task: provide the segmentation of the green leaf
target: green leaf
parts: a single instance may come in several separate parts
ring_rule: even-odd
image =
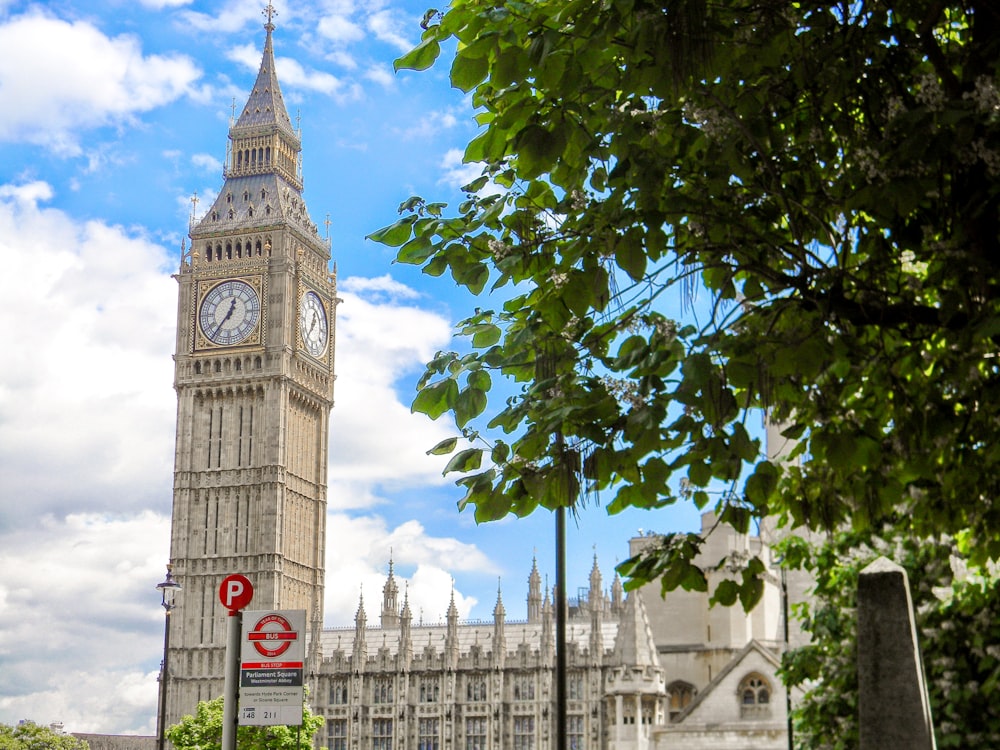
[[[431,419],[436,419],[451,408],[458,396],[459,390],[458,383],[454,379],[448,378],[433,384],[428,385],[419,390],[411,406],[411,411],[427,414]]]
[[[403,218],[388,226],[382,228],[366,236],[366,238],[391,247],[398,247],[405,244],[410,237],[413,223],[417,220],[417,216],[414,215]]]
[[[527,178],[537,177],[552,167],[561,154],[566,142],[565,135],[561,130],[551,131],[538,124],[531,124],[520,131],[514,139],[514,147],[518,154],[518,161],[521,173]]]
[[[470,91],[486,77],[489,67],[489,59],[485,57],[470,57],[460,54],[455,59],[451,68],[450,77],[452,86],[466,92]]]
[[[417,265],[421,264],[437,251],[437,249],[426,236],[418,236],[407,242],[401,247],[396,256],[397,261],[408,264]],[[393,244],[388,242],[384,244]]]
[[[483,453],[483,449],[473,449],[465,449],[454,455],[445,468],[443,473],[446,474],[454,472],[465,472],[474,470],[480,468]]]
[[[440,53],[440,45],[436,37],[430,35],[409,52],[394,61],[393,67],[395,72],[404,69],[419,71],[429,68],[435,61]]]
[[[644,247],[639,239],[630,235],[623,238],[615,245],[615,261],[633,280],[638,281],[644,277],[647,259]]]
[[[441,441],[432,448],[426,452],[429,455],[447,455],[454,451],[458,439],[453,437]]]
[[[720,604],[724,606],[730,606],[735,603],[740,593],[740,588],[735,580],[727,579],[723,579],[716,587],[711,597],[710,602]]]
[[[502,333],[501,329],[497,326],[493,324],[479,324],[472,332],[472,345],[476,348],[482,349],[491,347],[500,340]]]
[[[460,392],[454,402],[453,407],[456,423],[460,428],[465,426],[469,421],[483,413],[487,405],[487,397],[485,392],[477,388],[469,387]]]

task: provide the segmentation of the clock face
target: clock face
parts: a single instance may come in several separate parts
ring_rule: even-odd
[[[259,297],[253,287],[241,280],[229,280],[216,285],[207,293],[202,301],[199,316],[199,324],[204,335],[213,343],[224,346],[235,345],[245,341],[252,333],[260,320],[261,308]]]
[[[302,298],[300,316],[300,332],[303,344],[308,353],[316,357],[320,357],[326,349],[328,338],[328,327],[326,314],[321,300],[315,292],[309,291]]]

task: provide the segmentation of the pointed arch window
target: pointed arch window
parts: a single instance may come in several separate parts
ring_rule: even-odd
[[[679,680],[673,682],[667,686],[668,711],[669,719],[672,723],[693,700],[696,692],[694,686],[689,683]]]
[[[344,705],[348,704],[349,698],[347,681],[344,679],[335,679],[331,681],[330,692],[330,703],[333,705]]]
[[[391,677],[382,677],[374,679],[372,687],[372,702],[375,704],[389,704],[393,703],[393,683]]]
[[[468,702],[482,702],[487,699],[486,680],[484,675],[474,673],[469,676],[466,686],[466,697]]]
[[[756,719],[769,718],[771,714],[771,686],[768,680],[760,674],[755,672],[744,677],[739,686],[738,695],[740,705],[741,719]]]

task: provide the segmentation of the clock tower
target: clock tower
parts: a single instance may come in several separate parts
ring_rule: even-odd
[[[306,609],[312,648],[318,648],[323,612],[328,430],[333,397],[336,278],[329,271],[331,256],[329,241],[321,239],[303,200],[300,135],[288,116],[274,69],[272,7],[268,7],[263,59],[251,95],[230,127],[223,186],[208,213],[194,222],[178,275],[179,297],[174,384],[178,399],[171,547],[174,574],[184,591],[171,618],[167,727],[195,709],[198,701],[216,698],[223,693],[226,622],[217,592],[222,578],[236,572],[247,576],[255,587],[252,609]]]

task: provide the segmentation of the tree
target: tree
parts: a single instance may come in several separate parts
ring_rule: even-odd
[[[88,750],[89,746],[86,742],[77,738],[70,734],[58,733],[46,727],[42,727],[32,722],[25,721],[13,726],[0,724],[0,750]]]
[[[882,528],[861,533],[846,531],[837,533],[824,545],[812,546],[792,537],[785,541],[783,551],[788,561],[809,568],[816,582],[813,600],[798,605],[804,626],[813,638],[809,644],[783,655],[783,676],[788,684],[803,686],[805,694],[795,707],[795,738],[798,749],[848,750],[858,746],[856,602],[859,572],[881,554],[904,566],[909,577],[938,748],[1000,747],[1000,716],[995,709],[1000,688],[1000,578],[996,569],[969,570],[964,563],[967,540],[944,537],[917,540],[908,528],[908,519],[900,515]]]
[[[324,717],[312,713],[308,705],[304,705],[302,726],[240,726],[237,731],[237,746],[242,750],[312,750],[314,736],[324,722]],[[176,750],[222,750],[223,698],[219,697],[210,701],[200,701],[194,715],[186,715],[176,724],[168,728],[165,735]]]
[[[627,507],[658,509],[682,500],[717,508],[722,521],[741,529],[766,516],[813,529],[877,527],[888,514],[906,514],[915,536],[966,533],[972,565],[1000,557],[1000,451],[994,438],[1000,414],[997,344],[1000,331],[1000,94],[1000,6],[986,0],[884,0],[877,2],[649,0],[455,0],[445,13],[427,12],[421,44],[397,62],[397,68],[425,69],[455,43],[450,82],[471,95],[482,129],[465,150],[465,161],[485,165],[457,209],[415,196],[400,207],[402,218],[370,236],[399,250],[396,257],[493,299],[497,309],[478,308],[458,325],[469,351],[440,353],[428,365],[412,407],[435,418],[450,412],[462,434],[432,449],[447,455],[478,521],[573,504],[583,491],[602,492],[612,513]],[[668,535],[662,546],[621,566],[631,588],[659,577],[664,587],[705,588],[705,578],[690,562],[702,542],[697,535]],[[795,445],[787,463],[768,458],[747,422],[754,411],[765,411]],[[722,598],[753,604],[760,590],[753,561],[746,576]],[[489,398],[497,377],[519,389],[502,404]],[[690,304],[680,322],[663,314],[670,296]]]

